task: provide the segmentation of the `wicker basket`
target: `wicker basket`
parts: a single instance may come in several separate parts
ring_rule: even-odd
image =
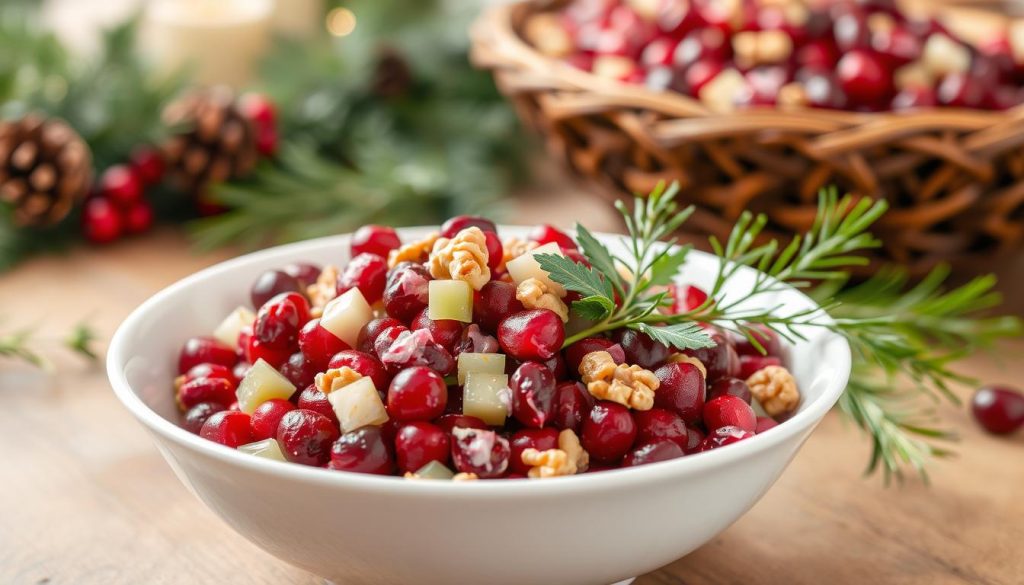
[[[528,16],[553,7],[549,2],[528,2],[489,8],[473,26],[473,62],[492,71],[499,89],[512,101],[523,121],[543,134],[550,150],[578,174],[598,182],[603,193],[612,198],[648,191],[660,181],[679,181],[683,195],[700,209],[685,226],[690,233],[724,236],[743,209],[766,213],[770,220],[768,232],[779,236],[808,228],[815,216],[818,189],[831,185],[858,195],[887,198],[892,208],[877,230],[886,245],[873,259],[897,261],[918,276],[943,261],[969,268],[1002,252],[1019,250],[1024,236],[1024,106],[1002,112],[940,108],[898,113],[857,113],[816,109],[796,110],[754,109],[724,114],[711,112],[700,102],[682,94],[656,91],[604,79],[542,55],[525,42],[519,33]]]

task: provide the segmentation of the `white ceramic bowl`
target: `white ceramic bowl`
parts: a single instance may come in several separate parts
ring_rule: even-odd
[[[178,351],[185,338],[210,332],[233,307],[247,302],[249,285],[262,271],[296,261],[339,264],[348,259],[348,236],[337,236],[269,249],[213,266],[164,289],[135,310],[116,332],[108,353],[108,374],[119,400],[150,430],[159,449],[184,484],[240,534],[278,558],[340,584],[521,584],[604,585],[654,570],[700,547],[744,514],[766,492],[843,391],[851,367],[847,342],[820,328],[804,331],[808,339],[790,348],[794,373],[805,398],[797,414],[770,432],[718,450],[646,466],[542,481],[412,482],[397,478],[337,472],[256,458],[199,438],[179,427],[171,389]],[[708,285],[718,262],[709,255],[693,252],[681,275],[685,281]],[[789,311],[814,306],[805,295],[789,289],[750,301],[765,306],[782,303]],[[731,294],[743,294],[756,273],[743,269],[734,281]],[[403,238],[422,236],[424,229],[402,229]],[[502,228],[502,235],[524,235],[522,228]],[[618,236],[602,236],[612,247],[618,246]]]

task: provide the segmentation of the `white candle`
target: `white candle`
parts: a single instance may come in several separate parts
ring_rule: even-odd
[[[195,80],[201,84],[225,84],[239,87],[251,79],[258,61],[270,45],[272,16],[274,9],[274,0],[153,0],[146,9],[141,36],[142,49],[159,69],[167,73],[187,66],[195,75]]]

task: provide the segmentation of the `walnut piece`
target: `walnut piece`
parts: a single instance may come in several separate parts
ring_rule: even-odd
[[[531,448],[524,450],[521,455],[522,462],[532,467],[528,473],[529,477],[534,479],[573,475],[587,470],[589,463],[589,454],[583,449],[577,436],[571,429],[565,429],[559,435],[558,448],[541,451]]]
[[[322,270],[315,283],[308,286],[306,291],[311,303],[311,315],[315,318],[321,317],[324,306],[336,297],[336,289],[339,272],[338,267],[331,265],[327,265]]]
[[[521,282],[516,289],[516,298],[528,309],[547,309],[556,313],[564,323],[569,321],[569,309],[559,296],[554,292],[541,280],[534,278],[530,278]]]
[[[468,481],[474,481],[480,478],[474,473],[469,473],[461,472],[463,473],[458,473],[453,476],[451,481],[457,482]]]
[[[616,364],[610,354],[605,351],[595,351],[585,355],[579,367],[579,372],[591,395],[599,399],[613,401],[636,410],[651,410],[654,402],[654,393],[660,385],[658,378],[651,372],[636,365]]]
[[[316,374],[314,383],[317,388],[325,394],[329,394],[342,388],[363,377],[360,373],[346,366],[329,369],[324,372]]]
[[[799,403],[801,397],[794,378],[786,368],[779,366],[767,366],[751,375],[746,381],[754,398],[759,402],[766,413],[773,417],[795,410]]]
[[[694,365],[701,373],[703,378],[706,380],[707,374],[706,366],[697,358],[681,353],[673,353],[668,357],[667,362],[670,363],[688,363]]]
[[[516,258],[539,247],[539,243],[532,241],[526,241],[513,237],[503,241],[503,259],[498,269],[504,269],[505,265]]]
[[[400,263],[405,262],[413,262],[420,263],[427,260],[436,242],[439,238],[439,234],[435,232],[430,234],[421,240],[403,245],[397,249],[390,252],[388,258],[388,264],[389,268],[393,268]]]
[[[450,279],[466,281],[474,290],[480,290],[490,279],[489,259],[486,244],[486,236],[480,228],[472,226],[457,233],[453,239],[441,238],[436,240],[429,258],[429,270],[434,279]]]

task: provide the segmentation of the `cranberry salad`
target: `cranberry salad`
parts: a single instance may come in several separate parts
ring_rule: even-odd
[[[753,325],[741,335],[695,321],[665,324],[715,303],[701,288],[645,279],[642,288],[631,275],[660,273],[667,257],[670,272],[677,273],[683,255],[665,251],[644,271],[630,273],[624,262],[613,277],[597,269],[613,258],[597,239],[580,227],[579,242],[550,225],[537,226],[526,240],[502,238],[493,222],[465,215],[448,220],[438,232],[420,240],[403,241],[392,228],[366,225],[351,239],[351,259],[344,267],[292,264],[264,273],[251,285],[251,305],[237,308],[208,336],[190,338],[181,349],[174,390],[186,430],[255,456],[336,470],[429,479],[547,478],[653,463],[714,449],[766,432],[797,407],[801,395],[785,365],[779,334],[765,326]]]

